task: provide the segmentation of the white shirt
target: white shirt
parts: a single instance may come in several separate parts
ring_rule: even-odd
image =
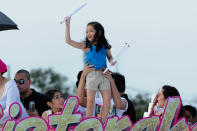
[[[82,114],[82,117],[85,118],[86,116],[86,108],[80,105],[79,105],[77,109],[77,112]]]
[[[0,123],[4,124],[7,121],[5,120],[12,119],[9,116],[9,108],[12,103],[17,102],[19,104],[20,104],[22,110],[22,114],[19,120],[24,119],[22,118],[28,117],[28,115],[23,105],[20,100],[20,96],[19,91],[16,84],[14,80],[9,80],[5,85],[4,91],[0,99],[0,103],[3,109],[4,113],[3,117],[1,118]]]
[[[128,102],[126,101],[127,102],[126,105],[125,109],[120,109],[116,108],[115,104],[114,103],[113,99],[111,99],[110,104],[110,108],[108,117],[113,117],[111,116],[117,115],[119,118],[122,117],[123,113],[128,109]],[[95,98],[95,105],[93,109],[93,117],[99,117],[99,114],[101,114],[103,103],[103,99],[101,98]],[[83,114],[83,118],[85,118],[86,108],[79,105],[77,111],[78,112],[82,113]],[[126,100],[125,98],[121,97],[122,100]]]
[[[116,108],[115,104],[114,103],[113,99],[111,99],[110,104],[110,108],[108,116],[109,117],[115,116],[115,115],[119,117],[119,118],[122,117],[123,113],[128,109],[128,102],[126,101],[127,102],[126,105],[125,109],[120,109]],[[98,114],[101,114],[103,103],[103,99],[101,98],[96,98],[95,101],[95,105],[93,113],[94,115],[92,116],[98,116]],[[127,100],[125,98],[121,97],[122,100]]]

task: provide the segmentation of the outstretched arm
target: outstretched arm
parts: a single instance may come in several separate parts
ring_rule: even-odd
[[[81,42],[77,42],[71,39],[70,34],[70,17],[67,17],[66,22],[66,26],[65,41],[66,43],[76,48],[80,49],[85,50],[85,43]]]
[[[104,75],[107,79],[108,77],[108,79],[110,83],[112,94],[112,98],[113,96],[114,103],[118,109],[125,110],[125,109],[127,105],[127,101],[125,99],[121,99],[120,93],[118,91],[114,81],[109,71],[107,71]]]

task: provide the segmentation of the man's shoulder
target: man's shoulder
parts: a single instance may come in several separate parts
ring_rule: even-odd
[[[42,93],[38,92],[34,89],[31,89],[32,91],[31,97],[44,98],[44,95]]]
[[[133,102],[129,99],[127,94],[125,94],[121,96],[121,98],[125,98],[129,106],[131,106],[129,105],[133,106]]]
[[[129,95],[125,94],[121,96],[121,98],[125,98],[127,101],[131,101],[128,97],[128,96]]]

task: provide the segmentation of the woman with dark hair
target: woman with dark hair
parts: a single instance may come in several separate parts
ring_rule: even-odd
[[[177,89],[176,88],[169,85],[164,85],[160,90],[156,96],[154,100],[153,107],[152,105],[150,116],[155,115],[157,115],[162,116],[165,106],[167,102],[168,97],[180,96],[180,95]],[[178,119],[182,117],[183,117],[184,113],[183,112],[183,107],[181,104],[181,109],[178,116]]]
[[[7,67],[5,63],[0,59],[0,105],[2,106],[4,113],[1,119],[0,120],[0,128],[9,118],[10,120],[9,113],[9,109],[11,105],[11,104],[16,102],[20,105],[22,110],[21,111],[21,117],[19,119],[20,121],[23,118],[28,117],[28,115],[22,103],[21,103],[19,91],[14,80],[9,80],[2,75],[6,72],[7,72]],[[0,112],[0,116],[2,115]],[[17,119],[19,118],[15,118]]]

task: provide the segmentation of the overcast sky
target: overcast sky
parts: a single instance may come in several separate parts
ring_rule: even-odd
[[[29,70],[40,67],[44,69],[50,67],[68,77],[70,83],[75,83],[77,72],[83,68],[82,51],[69,46],[65,42],[65,25],[59,23],[63,18],[71,13],[75,9],[87,1],[87,5],[71,18],[71,36],[73,40],[82,41],[85,37],[86,24],[91,21],[98,21],[104,26],[106,33],[106,37],[112,46],[111,52],[114,56],[124,42],[128,42],[131,46],[127,52],[121,56],[116,67],[111,70],[117,70],[125,76],[128,87],[127,91],[131,94],[135,92],[134,88],[151,93],[157,92],[162,85],[167,84],[174,86],[180,91],[184,103],[192,102],[190,100],[197,100],[196,94],[197,90],[197,62],[196,58],[197,54],[197,24],[197,13],[197,0],[106,0],[55,0],[19,0],[15,1],[11,0],[1,0],[0,10],[11,18],[18,26],[20,30],[4,31],[0,32],[0,58],[10,65],[12,79],[16,71],[22,68]]]

